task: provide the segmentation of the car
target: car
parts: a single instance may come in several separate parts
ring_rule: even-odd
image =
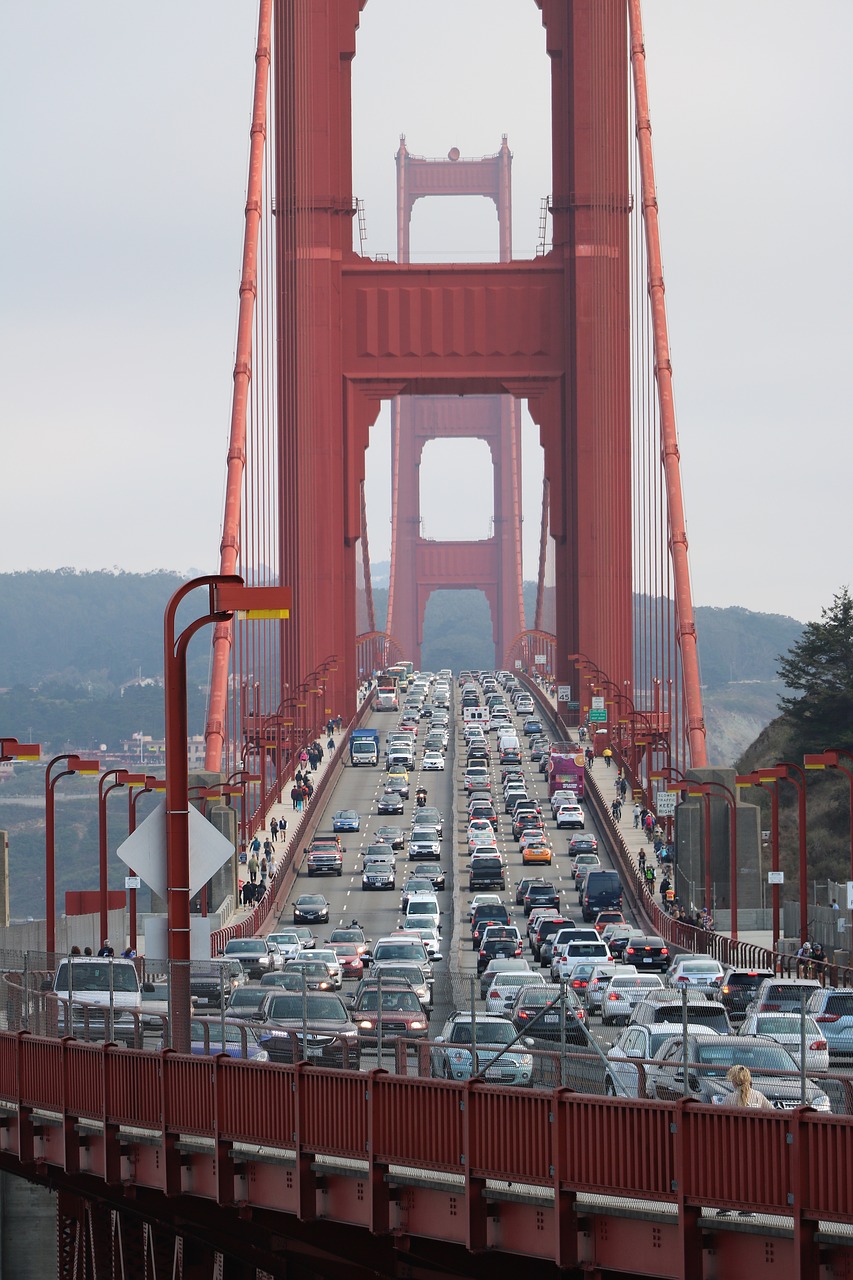
[[[408,859],[413,862],[422,860],[433,861],[439,856],[441,845],[440,837],[435,829],[423,827],[414,828],[408,847]]]
[[[337,986],[329,964],[324,960],[309,959],[304,957],[287,962],[285,972],[299,975],[303,990],[329,992],[333,991]]]
[[[357,1070],[359,1066],[359,1032],[340,997],[332,993],[311,990],[306,996],[294,992],[274,991],[267,995],[259,1011],[258,1021],[261,1025],[258,1036],[259,1045],[267,1051],[272,1062],[292,1063],[304,1059],[317,1065],[342,1067]]]
[[[512,820],[512,831],[513,837],[518,843],[526,831],[536,830],[540,833],[544,833],[544,824],[540,815],[525,804],[515,810]]]
[[[194,1056],[215,1056],[223,1053],[230,1057],[243,1058],[258,1062],[269,1061],[268,1051],[260,1043],[255,1029],[232,1022],[223,1023],[219,1017],[192,1017],[190,1024],[190,1053]]]
[[[436,831],[439,838],[443,838],[443,816],[437,807],[428,805],[415,809],[412,822],[412,830],[414,835],[416,828],[427,827]]]
[[[532,881],[528,887],[523,900],[523,907],[525,916],[529,916],[533,906],[549,906],[559,909],[560,905],[560,892],[551,881]]]
[[[562,992],[547,985],[527,985],[519,987],[507,1013],[518,1033],[525,1033],[536,1039],[554,1041],[564,1040],[569,1044],[586,1044],[588,1037],[586,1032],[587,1014],[576,993],[569,988],[563,987]],[[561,1008],[561,998],[566,1011],[564,1015]]]
[[[386,859],[374,859],[366,863],[363,870],[361,887],[363,891],[378,890],[392,890],[396,888],[396,872],[393,857]]]
[[[543,839],[521,843],[522,859],[522,865],[551,865],[553,854],[551,847]]]
[[[226,960],[238,960],[249,979],[259,979],[264,973],[283,968],[284,961],[277,947],[264,938],[232,938],[226,944],[223,955]]]
[[[525,720],[522,727],[524,735],[529,737],[541,734],[543,731],[543,726],[542,721],[534,717],[532,717]]]
[[[502,891],[505,887],[505,867],[497,847],[479,847],[472,851],[468,873],[468,890],[472,893],[476,890],[496,886]]]
[[[565,985],[566,989],[571,989],[584,1004],[589,981],[596,967],[594,961],[585,961],[576,965],[569,980]]]
[[[821,989],[820,983],[815,980],[800,978],[786,978],[772,977],[763,980],[756,990],[753,999],[747,1007],[747,1013],[798,1012],[801,1008],[804,1001],[807,1011],[814,1013],[809,1007],[809,1002],[813,995]]]
[[[405,842],[405,834],[403,828],[398,826],[386,825],[382,825],[377,828],[375,836],[373,838],[376,843],[383,843],[387,844],[394,850],[403,850]]]
[[[295,959],[299,961],[306,961],[311,963],[322,962],[328,967],[335,989],[339,990],[342,984],[343,976],[342,966],[334,949],[326,947],[301,952]]]
[[[489,821],[482,819],[477,819],[469,824],[467,831],[467,841],[469,853],[478,847],[495,846],[497,842],[494,829]]]
[[[498,894],[485,892],[477,894],[470,900],[466,913],[466,919],[470,922],[478,906],[502,906],[502,897]]]
[[[362,928],[354,921],[351,925],[338,927],[332,930],[329,939],[329,946],[341,942],[351,942],[355,944],[358,954],[362,955],[368,948],[368,942]],[[303,942],[303,950],[307,944]],[[312,940],[311,946],[316,945]]]
[[[301,894],[293,903],[293,923],[303,922],[328,923],[329,919],[329,903],[322,894]]]
[[[425,771],[444,771],[445,767],[444,754],[440,751],[425,751],[422,760],[422,769]]]
[[[418,869],[418,878],[429,881],[434,891],[439,892],[444,891],[446,887],[446,873],[437,862],[422,862]]]
[[[562,804],[558,809],[555,816],[557,829],[569,828],[583,828],[585,824],[584,812],[581,806],[577,804]]]
[[[528,886],[533,883],[545,883],[544,879],[540,876],[536,877],[533,876],[529,877],[525,876],[516,883],[515,890],[515,899],[516,905],[522,905]]]
[[[332,942],[328,949],[334,952],[337,957],[341,970],[343,980],[359,979],[363,974],[363,960],[355,942]]]
[[[572,836],[568,845],[568,854],[571,861],[569,873],[572,877],[576,877],[578,871],[581,866],[598,869],[602,866],[597,853],[598,845],[597,838],[590,834]]]
[[[406,981],[410,985],[417,995],[422,1007],[428,1016],[432,1007],[432,979],[428,978],[423,968],[415,962],[403,961],[395,962],[390,960],[375,963],[371,968],[370,976],[363,979],[363,983],[375,983],[381,975],[383,979]]]
[[[404,811],[404,803],[403,798],[399,791],[392,789],[386,789],[381,796],[378,802],[377,808],[377,812],[382,815],[401,815]]]
[[[338,836],[317,837],[313,838],[307,848],[306,866],[309,878],[321,874],[342,875],[343,853]]]
[[[595,962],[594,967],[588,977],[584,993],[584,1002],[589,1014],[600,1014],[602,1009],[602,1001],[604,992],[607,988],[612,978],[618,971],[616,964],[611,960],[603,962]]]
[[[429,980],[433,980],[432,961],[441,960],[441,955],[431,957],[421,939],[413,935],[409,937],[404,934],[393,934],[378,939],[373,948],[372,952],[366,953],[364,958],[372,967],[374,963],[381,965],[385,962],[410,962],[419,965]]]
[[[491,781],[488,771],[484,768],[474,766],[470,766],[466,769],[463,779],[464,790],[469,793],[475,790],[486,791],[491,791]]]
[[[294,930],[285,930],[269,933],[268,939],[275,942],[284,961],[294,958],[303,947],[302,941],[298,933]]]
[[[625,945],[620,947],[618,941],[611,945],[611,952],[616,945],[617,953],[624,962],[642,969],[663,972],[668,969],[671,958],[669,949],[665,941],[657,936],[636,934],[627,938]]]
[[[667,985],[676,989],[683,985],[697,988],[709,994],[718,994],[724,969],[722,963],[712,957],[697,955],[689,955],[674,959],[667,974]]]
[[[576,964],[585,960],[595,960],[603,963],[611,959],[610,953],[606,943],[601,942],[575,941],[569,943],[556,959],[552,963],[552,977],[556,973],[556,980],[564,981],[570,978],[573,969]]]
[[[425,877],[415,876],[407,880],[403,885],[401,901],[401,909],[405,912],[410,898],[412,894],[425,892],[429,893],[433,891],[432,881]]]
[[[724,970],[720,984],[718,998],[726,1008],[733,1025],[742,1022],[748,1007],[762,981],[773,976],[771,969],[747,968],[729,964]]]
[[[674,1028],[668,1024],[653,1026],[632,1023],[623,1030],[607,1052],[607,1066],[605,1076],[605,1091],[608,1096],[633,1097],[649,1097],[646,1085],[647,1073],[650,1068],[650,1061],[665,1042],[671,1038]],[[717,1035],[716,1031],[698,1024],[688,1023],[688,1036]]]
[[[266,988],[259,984],[252,983],[238,988],[232,992],[226,1004],[225,1011],[226,1019],[244,1019],[250,1021],[254,1020],[266,992]],[[285,975],[276,973],[276,977]]]
[[[809,995],[807,1006],[808,1014],[813,1017],[822,1035],[826,1040],[830,1057],[849,1057],[853,1052],[853,990],[827,987],[814,992]]]
[[[357,832],[360,828],[360,817],[357,811],[350,809],[338,810],[333,816],[332,824],[334,832]]]
[[[311,929],[306,925],[293,925],[293,931],[299,936],[303,950],[316,947],[316,938]]]
[[[438,751],[444,753],[446,752],[449,740],[449,736],[443,732],[438,732],[431,729],[427,734],[424,743],[424,752],[428,752]]]
[[[495,906],[488,906],[484,909],[479,907],[472,920],[471,940],[473,949],[478,951],[486,929],[490,924],[509,924],[509,912],[503,904]]]
[[[531,973],[530,965],[525,958],[517,956],[500,956],[489,960],[479,977],[480,998],[484,1000],[496,974],[502,972]]]
[[[535,920],[535,927],[528,923],[528,939],[533,956],[542,964],[542,949],[546,941],[562,929],[572,926],[573,921],[559,913],[553,914],[544,914],[538,911],[532,914],[527,920]]]
[[[598,913],[593,922],[593,926],[600,936],[609,924],[622,925],[626,923],[623,915],[621,911],[617,911],[606,910]]]
[[[487,1010],[491,1013],[496,1012],[506,1014],[511,1008],[518,990],[525,985],[546,987],[546,979],[541,973],[529,972],[498,971],[494,975],[491,983],[486,992],[485,1001]]]
[[[756,1013],[745,1015],[738,1028],[738,1035],[766,1037],[782,1045],[790,1053],[798,1068],[800,1067],[803,1032],[805,1032],[805,1059],[807,1072],[829,1072],[829,1048],[822,1029],[808,1012],[804,1020],[799,1013],[780,1013]]]
[[[272,986],[291,991],[301,991],[307,987],[301,972],[298,968],[289,970],[286,967],[283,971],[264,974],[260,980],[260,988]]]
[[[669,1024],[675,1032],[686,1016],[688,1022],[706,1026],[722,1035],[731,1035],[731,1028],[725,1008],[719,1001],[708,999],[697,989],[686,986],[679,992],[668,990],[653,993],[635,1007],[631,1022],[647,1025],[658,1025]]]
[[[477,972],[479,976],[493,958],[520,958],[522,954],[522,939],[517,927],[508,925],[494,925],[486,928],[481,940],[477,958]]]
[[[431,1075],[450,1080],[467,1080],[480,1073],[487,1082],[526,1086],[530,1084],[533,1072],[533,1059],[527,1044],[520,1042],[509,1049],[517,1034],[514,1025],[505,1018],[489,1014],[478,1014],[474,1022],[469,1012],[460,1011],[453,1014],[444,1025],[442,1032],[432,1043],[430,1058]]]
[[[493,805],[491,803],[473,802],[469,807],[469,821],[478,820],[486,820],[492,825],[493,829],[497,830],[498,824],[498,817]]]
[[[641,1002],[652,988],[663,989],[663,980],[655,973],[627,973],[623,971],[613,974],[601,994],[601,1016],[603,1025],[627,1024],[636,1005]]]
[[[408,981],[393,979],[384,973],[381,977],[368,979],[361,983],[350,1010],[351,1016],[357,1026],[362,1043],[377,1043],[380,1033],[383,1041],[401,1038],[426,1039],[429,1031],[429,1022],[420,999]]]
[[[608,926],[602,935],[603,940],[607,941],[614,959],[623,960],[625,950],[630,943],[632,939],[645,936],[642,930],[635,926],[627,925],[614,925],[611,933]],[[646,968],[655,966],[642,966]],[[667,963],[669,957],[667,952]]]
[[[763,1094],[775,1109],[794,1110],[803,1102],[818,1111],[828,1113],[831,1109],[828,1095],[812,1081],[806,1079],[804,1096],[801,1095],[801,1079],[791,1055],[780,1045],[764,1037],[726,1036],[687,1036],[687,1054],[688,1070],[685,1077],[684,1064],[685,1054],[683,1037],[678,1035],[663,1043],[655,1055],[655,1067],[650,1083],[650,1094],[661,1101],[678,1101],[686,1096],[700,1102],[731,1106],[734,1087],[726,1078],[727,1069],[736,1064],[746,1066],[751,1073],[753,1087]],[[786,1077],[777,1073],[789,1073]]]

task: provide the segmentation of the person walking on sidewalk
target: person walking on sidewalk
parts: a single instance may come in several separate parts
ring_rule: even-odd
[[[634,829],[638,829],[640,825],[641,809],[639,802],[634,804],[633,811],[633,823]]]
[[[277,839],[279,827],[277,819],[273,816],[270,822],[270,837],[272,842],[275,843]]]
[[[254,884],[257,882],[259,867],[259,862],[257,857],[253,854],[251,858],[248,860],[247,867],[249,874],[251,883]]]

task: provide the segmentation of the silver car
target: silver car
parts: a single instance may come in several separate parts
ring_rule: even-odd
[[[487,1014],[477,1016],[475,1025],[469,1012],[456,1012],[448,1019],[440,1035],[432,1043],[430,1056],[432,1076],[453,1080],[468,1080],[475,1074],[474,1053],[476,1051],[476,1068],[488,1082],[525,1086],[530,1084],[533,1071],[533,1059],[528,1047],[532,1042],[527,1039],[518,1041],[512,1049],[505,1048],[517,1039],[514,1025],[505,1018]]]
[[[650,973],[627,973],[623,970],[614,974],[601,994],[601,1012],[603,1025],[610,1025],[628,1022],[636,1006],[648,996],[650,989],[662,990],[664,984],[658,975]]]

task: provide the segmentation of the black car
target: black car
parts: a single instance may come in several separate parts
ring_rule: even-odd
[[[479,976],[492,959],[503,958],[519,958],[522,954],[521,939],[517,929],[513,926],[496,925],[488,928],[486,936],[482,939],[477,958],[477,972]]]
[[[393,790],[399,793],[403,799],[409,798],[410,792],[409,782],[407,777],[390,774],[386,782],[385,787],[386,792]]]
[[[499,903],[495,904],[486,904],[477,907],[472,918],[471,927],[472,946],[475,950],[479,949],[485,929],[490,925],[509,924],[510,920],[509,911],[505,905]]]
[[[380,797],[377,808],[378,813],[384,815],[401,815],[404,811],[404,804],[403,799],[400,793],[394,790],[388,790]]]
[[[721,979],[717,997],[727,1010],[730,1020],[734,1024],[743,1021],[747,1007],[753,999],[758,988],[764,980],[774,976],[771,970],[758,968],[750,969],[734,966],[730,966],[725,969]]]
[[[533,881],[528,887],[523,900],[524,916],[529,916],[532,908],[538,906],[560,908],[560,892],[551,882],[543,881]]]
[[[508,1015],[517,1031],[538,1039],[558,1040],[562,1038],[562,1019],[560,989],[552,986],[531,986],[519,989]],[[568,987],[564,987],[565,1009],[565,1039],[568,1044],[585,1044],[588,1038],[585,1029],[587,1014],[575,991]]]
[[[405,841],[405,834],[402,828],[397,826],[380,826],[377,830],[373,840],[378,843],[385,843],[395,850],[399,850],[403,849]]]
[[[293,923],[305,922],[327,923],[329,919],[329,904],[323,895],[315,894],[302,894],[295,901],[293,907]]]
[[[516,905],[522,905],[528,888],[532,884],[540,883],[545,884],[544,877],[524,877],[516,883],[515,899]]]
[[[654,936],[635,936],[627,939],[627,944],[622,951],[622,958],[625,964],[632,964],[639,970],[659,971],[663,972],[667,970],[672,957],[666,942],[662,938]]]
[[[793,1110],[801,1105],[801,1079],[796,1063],[785,1048],[768,1037],[756,1036],[716,1036],[700,1038],[688,1035],[688,1070],[685,1088],[683,1037],[677,1034],[662,1045],[655,1055],[655,1066],[651,1069],[650,1094],[660,1100],[679,1101],[685,1096],[701,1102],[732,1106],[734,1087],[726,1078],[728,1069],[735,1064],[747,1066],[751,1074],[753,1087],[763,1094],[775,1109]],[[804,1101],[817,1111],[830,1112],[829,1096],[815,1082],[806,1079]]]
[[[274,1062],[292,1063],[304,1059],[319,1065],[359,1069],[359,1031],[338,995],[311,990],[306,998],[297,993],[273,991],[267,996],[259,1011],[258,1021],[264,1026],[258,1037],[261,1047],[268,1052],[270,1060]],[[303,1039],[307,1021],[307,1040]]]

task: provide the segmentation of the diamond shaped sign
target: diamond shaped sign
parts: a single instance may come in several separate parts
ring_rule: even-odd
[[[140,877],[159,897],[166,899],[168,891],[166,853],[166,803],[164,799],[117,849],[117,856]],[[235,852],[232,843],[219,831],[195,807],[189,806],[189,835],[190,893],[193,897],[211,877]]]

